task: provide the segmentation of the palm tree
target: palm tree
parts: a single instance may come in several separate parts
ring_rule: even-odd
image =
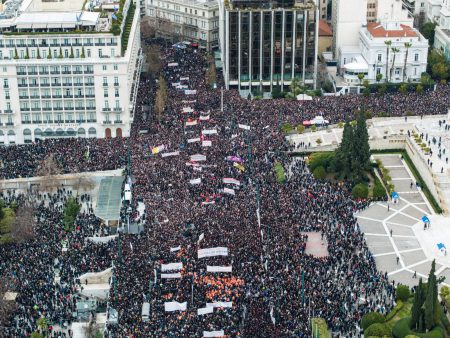
[[[395,63],[396,53],[397,53],[401,50],[400,49],[396,47],[392,47],[393,57],[391,70],[390,68],[390,80],[392,80],[392,74],[394,67]]]
[[[387,40],[384,42],[387,47],[386,52],[386,72],[385,81],[387,82],[389,80],[388,75],[388,71],[389,65],[388,67],[389,59],[389,54],[390,46],[392,45],[392,41],[391,40]]]
[[[406,50],[404,62],[403,73],[403,82],[405,82],[406,74],[406,70],[408,55],[409,49],[412,45],[413,44],[409,42],[405,42],[404,45]]]

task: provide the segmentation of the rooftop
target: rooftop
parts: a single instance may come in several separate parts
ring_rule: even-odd
[[[332,28],[330,26],[325,20],[319,20],[319,36],[333,36]]]
[[[387,29],[380,23],[375,22],[367,23],[367,29],[370,34],[375,38],[390,38],[413,37],[419,37],[416,31],[412,28],[408,26],[402,24],[398,25],[398,29]]]

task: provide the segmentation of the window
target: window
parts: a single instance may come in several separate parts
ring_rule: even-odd
[[[87,57],[91,57],[91,49],[87,49]]]
[[[111,57],[115,57],[116,56],[115,49],[113,48],[111,48],[111,55],[110,53]]]
[[[118,109],[120,108],[120,100],[115,100],[115,108]]]
[[[206,40],[206,33],[205,32],[201,32],[201,37],[199,37],[203,40]]]
[[[109,108],[109,102],[110,101],[106,100],[104,102],[104,108]]]
[[[64,51],[64,57],[67,58],[69,57],[69,53],[67,49]]]
[[[417,52],[414,56],[414,61],[417,62],[419,61],[419,55]]]
[[[103,54],[102,53],[102,49],[99,49],[98,52],[98,57],[101,58],[102,58]]]
[[[34,50],[31,51],[31,56],[33,59],[36,58],[36,51]]]
[[[102,70],[105,71],[107,70],[107,65],[102,65]]]
[[[10,92],[9,91],[5,91],[5,97],[6,99],[10,99]]]
[[[106,87],[104,90],[104,97],[108,97],[108,90]]]
[[[117,88],[115,88],[115,97],[119,97],[119,89]]]
[[[103,86],[108,86],[108,84],[107,77],[103,77]]]
[[[116,64],[114,64],[114,70],[117,71],[118,69],[118,65]]]
[[[378,54],[377,59],[378,62],[381,62],[382,60],[382,54]]]
[[[8,79],[4,79],[3,82],[4,89],[5,88],[9,88],[9,84]]]
[[[119,81],[117,76],[115,76],[114,79],[114,85],[117,86],[119,85]]]

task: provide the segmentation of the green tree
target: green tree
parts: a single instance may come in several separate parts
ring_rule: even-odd
[[[81,208],[81,207],[78,203],[75,198],[72,197],[67,200],[64,210],[64,213],[63,220],[66,231],[70,231],[74,224],[77,216]]]
[[[322,180],[324,180],[326,177],[326,172],[324,167],[323,166],[319,166],[313,171],[313,175],[315,179]]]
[[[347,120],[344,126],[343,135],[341,143],[338,149],[336,150],[335,163],[336,170],[341,173],[342,178],[349,177],[351,172],[352,166],[352,156],[353,150],[354,136],[353,129],[348,120]]]
[[[40,317],[37,321],[36,323],[38,328],[40,331],[41,332],[46,332],[48,328],[48,322],[46,318],[44,317]]]
[[[50,47],[49,46],[47,57],[47,59],[51,59],[52,57],[52,55]]]
[[[401,301],[405,302],[409,300],[410,294],[409,287],[405,285],[399,284],[396,289],[396,297],[397,301]]]
[[[420,31],[423,35],[429,42],[429,45],[432,46],[434,45],[434,41],[435,31],[436,24],[431,22],[427,22],[421,27]]]
[[[387,48],[386,49],[386,69],[385,78],[385,82],[388,82],[389,78],[388,76],[389,64],[389,54],[390,46],[392,45],[392,41],[390,40],[389,40],[384,41],[384,42]]]
[[[392,49],[393,57],[392,62],[392,66],[390,70],[390,80],[392,80],[392,74],[394,70],[395,66],[395,63],[396,55],[399,51],[400,53],[400,49],[396,47],[393,47]]]
[[[430,330],[436,326],[440,322],[439,313],[438,290],[438,285],[435,273],[435,260],[433,260],[431,269],[428,277],[426,299],[425,297],[424,307],[425,329]]]
[[[0,221],[4,218],[5,214],[3,209],[4,207],[3,201],[1,199],[0,201]]]
[[[155,109],[158,119],[158,121],[161,121],[163,112],[165,111],[166,104],[168,95],[167,92],[167,86],[166,82],[162,76],[160,76],[158,82],[159,86],[156,94],[155,103]]]
[[[40,51],[38,47],[37,50],[37,59],[41,59]]]
[[[409,49],[412,45],[412,43],[406,42],[404,44],[406,50],[404,62],[403,73],[403,82],[405,82],[406,76],[406,71],[407,61],[408,57]]]
[[[74,54],[73,47],[71,47],[70,55],[69,56],[70,58],[74,58]]]
[[[364,111],[360,111],[354,133],[354,143],[352,161],[352,171],[353,177],[355,182],[359,182],[363,180],[365,176],[364,171],[368,170],[370,166],[370,147],[368,141],[368,133],[366,123],[366,119]]]
[[[424,316],[423,309],[423,305],[425,298],[425,287],[420,277],[419,284],[416,288],[414,296],[413,305],[411,311],[411,317],[410,328],[418,332],[422,331],[424,326],[423,323]]]
[[[399,87],[399,92],[403,94],[405,94],[407,91],[407,85],[404,83],[402,83]]]
[[[446,80],[448,76],[449,68],[446,63],[440,62],[441,63],[437,63],[432,66],[432,74],[433,78],[434,78],[441,81],[444,80]]]
[[[416,87],[416,92],[419,94],[423,92],[423,86],[420,84],[419,83]]]
[[[365,73],[358,73],[357,76],[360,82],[360,85],[362,85],[362,81],[363,81],[365,75],[363,74]]]
[[[376,81],[378,84],[381,80],[383,76],[382,73],[377,73],[376,76]]]

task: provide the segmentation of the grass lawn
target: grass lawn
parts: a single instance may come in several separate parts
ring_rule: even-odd
[[[0,244],[3,243],[8,242],[10,239],[9,233],[10,231],[10,226],[13,221],[15,217],[15,214],[13,210],[9,208],[4,208],[3,210],[5,214],[4,218],[0,221]]]
[[[326,321],[322,318],[312,318],[312,328],[314,337],[326,338],[330,338],[330,334]]]
[[[278,183],[284,183],[286,179],[285,174],[284,168],[280,162],[276,162],[274,166],[275,174],[276,174],[276,178]]]

